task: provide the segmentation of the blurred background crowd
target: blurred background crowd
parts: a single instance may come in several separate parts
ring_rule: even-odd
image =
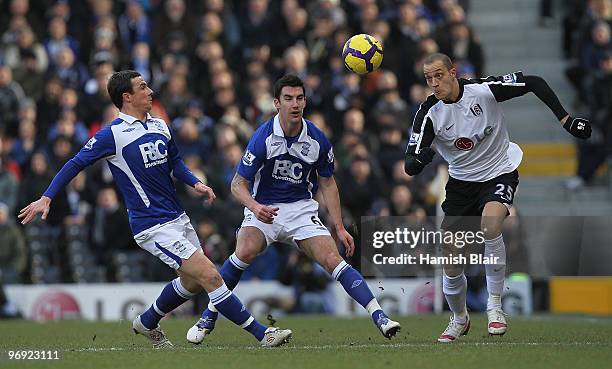
[[[420,219],[434,214],[443,194],[446,177],[444,165],[431,165],[415,179],[403,173],[403,159],[407,135],[415,112],[430,92],[422,77],[420,59],[437,50],[454,58],[460,77],[482,77],[487,67],[482,47],[468,21],[469,1],[456,0],[132,0],[122,1],[100,0],[0,0],[0,269],[5,283],[120,282],[170,279],[173,272],[138,248],[131,237],[125,209],[104,160],[78,175],[53,202],[48,221],[22,227],[15,222],[17,210],[41,196],[55,174],[97,130],[115,118],[117,113],[106,91],[106,80],[113,71],[131,68],[141,73],[155,91],[153,114],[169,123],[186,164],[212,187],[219,198],[209,207],[189,187],[177,182],[177,192],[200,237],[206,254],[217,264],[233,252],[236,230],[242,219],[242,207],[231,197],[229,184],[253,130],[275,114],[271,91],[274,81],[287,72],[300,76],[307,85],[308,104],[305,114],[332,140],[337,161],[336,173],[347,227],[358,223],[363,215],[401,215]],[[593,106],[594,117],[610,120],[610,79],[612,67],[610,28],[612,9],[610,0],[567,1],[577,9],[567,14],[563,47],[567,57],[580,61],[568,73],[576,83],[578,101]],[[278,279],[288,284],[301,283],[305,291],[324,288],[329,277],[287,247],[270,247],[246,273],[244,278]],[[384,44],[383,68],[364,77],[346,71],[340,53],[348,37],[358,33],[371,33]],[[607,102],[594,101],[588,90],[607,87]],[[358,255],[352,264],[359,265]]]

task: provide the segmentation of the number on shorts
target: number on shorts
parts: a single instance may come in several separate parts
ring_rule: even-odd
[[[497,189],[494,194],[499,196],[504,200],[508,201],[512,201],[513,197],[513,190],[512,186],[509,185],[507,186],[503,184],[500,183],[496,184],[497,188]]]
[[[312,215],[311,220],[313,223],[314,224],[319,226],[323,226],[323,225],[319,219],[318,220],[317,216],[313,216]]]

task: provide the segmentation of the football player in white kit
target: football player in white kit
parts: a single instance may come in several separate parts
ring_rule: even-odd
[[[250,140],[231,185],[233,195],[245,206],[243,222],[238,232],[236,249],[219,271],[231,290],[239,281],[242,273],[264,248],[275,241],[298,246],[303,252],[322,266],[341,284],[348,294],[367,310],[374,323],[385,337],[390,338],[400,330],[400,324],[388,318],[373,295],[361,274],[343,260],[330,233],[318,217],[318,203],[314,199],[317,189],[321,191],[330,214],[335,233],[346,249],[347,256],[352,256],[354,249],[353,237],[345,230],[342,220],[338,190],[333,176],[334,158],[331,144],[322,132],[311,122],[304,119],[303,114],[306,103],[304,83],[297,76],[285,75],[274,84],[274,102],[278,114],[258,128]],[[196,344],[201,343],[214,328],[217,317],[216,309],[210,303],[199,320],[187,333],[188,341]]]
[[[590,137],[591,128],[588,120],[571,117],[562,106],[555,94],[544,80],[537,76],[527,76],[517,72],[502,76],[479,79],[458,79],[452,62],[448,56],[436,52],[424,60],[423,70],[427,84],[434,92],[420,107],[414,119],[411,136],[406,151],[405,170],[408,175],[417,175],[434,157],[433,146],[449,165],[449,178],[446,188],[446,198],[442,205],[445,216],[442,225],[443,230],[459,230],[466,226],[460,217],[475,217],[485,239],[485,256],[497,257],[497,264],[485,264],[487,287],[489,295],[487,305],[488,329],[489,335],[503,335],[507,329],[507,322],[502,308],[501,297],[505,276],[506,254],[502,234],[502,225],[512,203],[518,182],[517,168],[522,160],[522,152],[517,145],[509,141],[505,120],[499,103],[532,92],[550,108],[565,129],[574,136],[583,139]],[[439,337],[438,342],[452,342],[469,331],[470,321],[466,306],[466,294],[467,284],[462,265],[443,265],[443,292],[453,314],[447,327]],[[448,247],[446,251],[450,255],[465,252]]]
[[[187,168],[180,155],[167,124],[163,120],[150,116],[153,92],[140,74],[130,69],[113,73],[108,83],[108,92],[114,104],[120,110],[119,117],[97,132],[79,152],[63,166],[41,198],[22,209],[19,215],[25,225],[41,213],[43,221],[48,214],[53,197],[81,171],[99,159],[107,161],[117,185],[124,198],[128,210],[130,226],[137,244],[175,270],[179,276],[165,286],[156,301],[144,312],[135,318],[132,325],[134,332],[148,338],[155,348],[173,347],[158,324],[162,318],[195,295],[205,290],[215,307],[230,320],[253,335],[265,348],[283,345],[293,335],[290,330],[266,327],[253,318],[240,301],[227,287],[212,262],[204,255],[195,231],[177,198],[173,177],[193,187],[199,193],[207,195],[209,203],[216,199],[213,190],[204,184]]]

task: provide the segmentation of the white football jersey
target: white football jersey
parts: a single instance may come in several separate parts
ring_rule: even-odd
[[[503,76],[476,80],[459,79],[460,93],[457,102],[449,103],[438,100],[432,95],[421,106],[415,117],[411,137],[407,149],[408,153],[418,153],[424,147],[431,145],[445,160],[449,166],[449,175],[455,179],[474,182],[484,182],[500,175],[514,171],[520,164],[523,153],[517,144],[510,142],[503,113],[499,102],[525,93],[524,84],[520,81],[522,74],[518,72]]]

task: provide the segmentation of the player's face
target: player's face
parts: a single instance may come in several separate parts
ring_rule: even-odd
[[[432,63],[424,65],[424,75],[428,86],[431,87],[436,98],[440,100],[450,100],[452,92],[453,85],[456,78],[456,72],[455,68],[448,69],[443,63],[442,61],[436,61]]]
[[[303,111],[306,105],[306,98],[302,87],[296,87],[286,86],[281,89],[280,99],[274,99],[274,104],[279,112],[281,121],[295,124],[301,122],[303,114]]]
[[[133,107],[140,111],[149,112],[152,107],[152,99],[153,91],[148,85],[141,75],[132,79],[131,79],[133,94],[127,93],[126,101],[131,103]]]

